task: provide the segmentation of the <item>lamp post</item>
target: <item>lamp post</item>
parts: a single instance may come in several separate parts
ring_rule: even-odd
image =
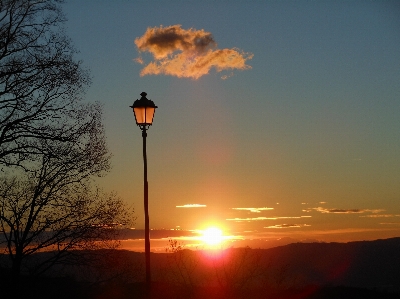
[[[146,98],[147,93],[142,91],[140,100],[136,100],[131,107],[133,110],[136,122],[142,131],[143,143],[143,150],[144,172],[144,202],[145,224],[145,252],[146,274],[146,284],[149,289],[151,281],[150,264],[150,233],[149,224],[148,201],[148,193],[147,170],[146,140],[147,135],[147,131],[152,124],[155,111],[157,107],[154,102]]]

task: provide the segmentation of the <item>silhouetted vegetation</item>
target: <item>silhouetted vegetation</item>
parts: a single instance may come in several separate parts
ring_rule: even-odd
[[[89,72],[82,67],[82,63],[73,58],[77,51],[73,47],[69,38],[64,33],[63,26],[65,19],[59,4],[63,1],[52,0],[36,1],[7,0],[0,2],[0,152],[0,163],[3,167],[16,166],[29,171],[32,163],[43,156],[51,153],[51,142],[56,141],[61,143],[82,141],[83,133],[87,139],[90,135],[86,131],[96,134],[93,123],[99,117],[98,104],[83,104],[81,98],[90,81]]]
[[[176,298],[239,299],[243,298],[304,299],[356,298],[391,299],[400,298],[400,290],[397,283],[400,278],[399,271],[391,272],[390,280],[384,273],[390,263],[394,269],[399,269],[398,249],[400,239],[389,239],[371,242],[356,242],[344,244],[331,243],[295,244],[269,249],[231,248],[220,251],[187,250],[178,242],[171,240],[167,249],[168,253],[152,254],[153,279],[151,298]],[[144,254],[120,250],[108,250],[99,253],[99,257],[97,267],[86,265],[55,266],[46,277],[21,276],[19,284],[25,286],[18,289],[20,296],[35,295],[41,298],[83,298],[121,298],[145,298],[144,271]],[[7,273],[7,269],[2,268],[0,281],[3,294],[15,291]],[[338,269],[333,265],[341,260],[348,260],[349,255],[352,263],[342,274],[340,279],[336,275]],[[299,256],[293,255],[294,249],[300,253],[309,252],[308,256],[303,258],[308,267],[303,267],[304,261],[293,262]],[[375,270],[366,273],[356,281],[353,277],[372,265]],[[328,272],[335,274],[327,280],[323,280]],[[333,255],[338,246],[342,247],[340,253]],[[34,256],[38,258],[47,253],[41,253]],[[379,276],[384,276],[386,280],[378,280]],[[320,283],[314,283],[318,275]],[[373,253],[376,260],[369,259]],[[375,280],[376,284],[371,284],[370,280]]]
[[[76,51],[63,30],[65,19],[58,0],[35,1],[7,0],[0,2],[0,164],[1,168],[0,187],[0,249],[8,255],[13,277],[23,274],[38,275],[61,263],[87,263],[93,258],[71,253],[78,248],[89,254],[100,248],[115,248],[119,227],[132,225],[133,211],[114,193],[105,193],[91,184],[94,177],[104,175],[110,168],[110,155],[106,143],[102,119],[102,106],[98,103],[83,103],[81,98],[90,82],[89,74],[74,57]],[[45,259],[30,258],[34,254],[44,250],[49,251]]]

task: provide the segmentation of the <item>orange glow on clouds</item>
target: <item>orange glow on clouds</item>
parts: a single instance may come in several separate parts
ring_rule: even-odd
[[[246,221],[256,221],[269,220],[288,219],[295,219],[306,218],[310,218],[313,216],[296,216],[290,217],[285,216],[281,217],[265,217],[241,218],[229,218],[225,220],[230,221],[235,221],[239,222]]]
[[[276,228],[280,229],[287,228],[293,228],[308,227],[312,225],[304,224],[277,224],[279,225],[268,226],[264,228]]]
[[[200,208],[207,207],[206,205],[202,204],[187,204],[183,205],[179,205],[175,207],[177,208]]]
[[[209,73],[211,68],[215,68],[217,72],[235,69],[245,70],[252,68],[245,62],[252,58],[254,54],[241,52],[239,49],[216,49],[217,45],[211,33],[203,30],[189,29],[182,29],[180,24],[166,27],[160,26],[147,29],[144,35],[135,39],[135,44],[140,52],[149,52],[153,57],[155,61],[149,63],[140,72],[140,76],[151,75],[167,75],[197,79]],[[138,57],[135,61],[144,65],[143,57]]]
[[[304,209],[303,212],[310,212],[313,210],[323,213],[343,214],[353,214],[372,213],[379,213],[385,210],[383,209],[342,209],[332,208],[330,209],[319,207],[315,208]]]
[[[269,210],[273,210],[274,208],[263,207],[261,208],[231,208],[234,210],[239,210],[248,211],[254,213],[260,213],[262,211]]]

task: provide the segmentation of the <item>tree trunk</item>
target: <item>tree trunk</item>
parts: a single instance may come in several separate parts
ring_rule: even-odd
[[[17,248],[16,252],[12,261],[12,274],[13,278],[17,279],[20,277],[21,271],[22,257],[23,257],[21,249]]]

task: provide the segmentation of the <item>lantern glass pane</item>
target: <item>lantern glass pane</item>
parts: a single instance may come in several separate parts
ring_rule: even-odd
[[[135,107],[134,109],[134,113],[137,125],[138,124],[144,124],[145,122],[145,107]]]
[[[152,124],[155,110],[155,108],[151,107],[146,107],[146,124]]]
[[[143,124],[151,125],[152,124],[155,110],[155,108],[151,107],[136,107],[135,106],[134,111],[136,122],[138,125]]]

